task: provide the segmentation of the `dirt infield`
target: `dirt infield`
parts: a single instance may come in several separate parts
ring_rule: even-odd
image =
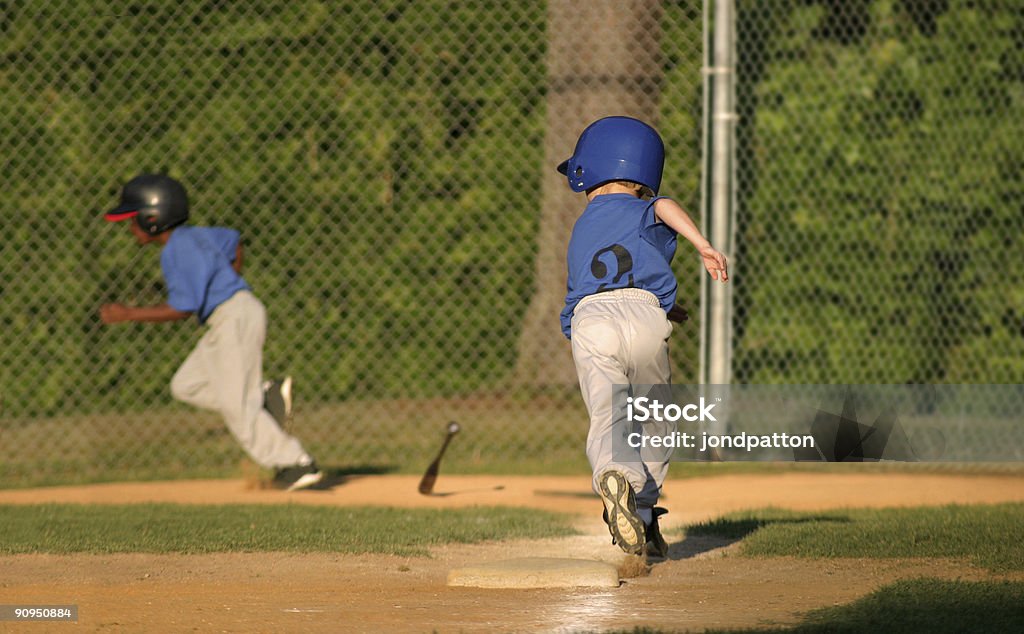
[[[610,544],[585,477],[441,477],[434,498],[416,495],[416,476],[354,477],[329,490],[290,494],[257,489],[242,480],[99,485],[0,492],[0,503],[127,503],[149,501],[193,503],[282,503],[451,507],[502,505],[541,508],[573,514],[584,536],[557,539],[448,546],[433,549],[431,557],[266,554],[170,555],[25,555],[0,558],[0,603],[78,604],[80,611],[79,631],[373,631],[570,631],[647,626],[678,630],[794,623],[809,609],[848,602],[896,579],[925,576],[948,579],[998,578],[961,560],[749,559],[728,556],[730,544],[705,538],[673,539],[670,560],[655,566],[650,576],[628,580],[615,590],[483,590],[445,586],[447,570],[470,563],[525,556],[579,557],[619,562],[620,552]],[[740,475],[671,481],[666,484],[667,528],[741,509],[773,506],[798,510],[1024,501],[1024,478],[995,476],[828,474],[789,473],[777,475]],[[9,631],[41,631],[40,625],[5,625]],[[55,632],[71,625],[51,624],[44,629]]]

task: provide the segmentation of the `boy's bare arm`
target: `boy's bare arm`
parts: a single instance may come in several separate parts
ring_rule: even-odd
[[[100,316],[103,323],[110,324],[128,321],[149,322],[161,322],[182,320],[190,317],[193,313],[180,311],[165,303],[151,306],[129,306],[117,303],[101,305]]]
[[[670,198],[663,198],[655,201],[654,208],[656,217],[689,241],[699,253],[707,270],[713,279],[728,282],[727,258],[714,248],[701,233],[690,217],[680,205]]]
[[[236,249],[234,260],[232,262],[232,266],[237,274],[241,275],[242,271],[243,261],[243,247],[241,239],[239,239]]]

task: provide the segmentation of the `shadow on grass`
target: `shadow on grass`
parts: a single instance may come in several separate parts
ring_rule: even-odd
[[[782,628],[707,629],[704,634],[761,634],[768,632],[779,634],[856,634],[863,632],[884,632],[894,634],[938,634],[1024,632],[1024,581],[950,581],[926,578],[919,578],[892,583],[848,604],[814,610],[806,615],[802,623]],[[678,631],[643,627],[637,627],[632,630],[611,630],[603,634],[665,634]]]
[[[720,518],[707,522],[689,526],[684,529],[685,537],[681,542],[669,543],[668,560],[683,560],[693,558],[708,552],[730,546],[742,540],[759,529],[774,524],[801,524],[813,522],[835,522],[848,523],[852,521],[849,517],[830,515],[804,517],[762,517]]]
[[[906,633],[1003,632],[1024,632],[1024,582],[996,581],[954,581],[921,578],[896,582],[884,587],[850,604],[818,610],[809,614],[805,622],[793,628],[793,632],[804,634],[831,632],[857,632],[882,631]]]

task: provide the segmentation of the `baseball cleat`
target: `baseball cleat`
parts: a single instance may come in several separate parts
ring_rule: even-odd
[[[264,407],[283,428],[291,416],[292,410],[292,390],[293,378],[289,376],[282,380],[266,381],[263,386],[264,392]]]
[[[295,491],[311,487],[321,482],[324,476],[323,472],[319,469],[315,463],[305,466],[295,466],[278,469],[275,474],[273,481],[274,488],[283,489],[287,491]]]
[[[645,527],[646,539],[646,552],[648,557],[652,558],[663,559],[668,556],[668,545],[660,530],[659,521],[660,516],[668,513],[668,510],[662,507],[653,507],[652,512],[653,518],[651,523]]]
[[[604,516],[614,543],[627,553],[637,555],[642,554],[646,545],[644,524],[637,512],[635,495],[631,486],[621,472],[615,471],[608,471],[601,475],[599,482],[599,493],[605,507]]]

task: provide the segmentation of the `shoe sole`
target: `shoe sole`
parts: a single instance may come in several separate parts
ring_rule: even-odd
[[[318,472],[305,474],[298,479],[286,489],[288,492],[309,488],[321,482],[323,478],[323,471],[316,471]]]
[[[284,410],[285,420],[287,421],[291,419],[292,411],[292,396],[293,378],[290,376],[286,376],[281,385],[280,391],[282,399],[284,403]]]
[[[263,386],[264,396],[264,409],[268,411],[283,430],[291,420],[292,406],[292,394],[293,382],[292,377],[288,376],[283,381],[266,381]]]
[[[608,520],[608,524],[616,543],[625,553],[639,555],[644,551],[645,543],[645,533],[643,521],[637,514],[636,509],[635,497],[631,487],[622,474],[618,472],[612,471],[604,474],[601,478],[599,484],[600,495],[604,504]]]

